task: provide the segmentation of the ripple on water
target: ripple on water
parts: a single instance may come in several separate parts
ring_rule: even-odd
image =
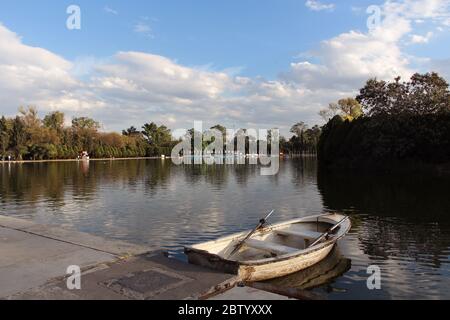
[[[0,171],[0,206],[2,213],[43,223],[56,224],[114,239],[129,241],[147,246],[149,250],[164,249],[177,258],[184,259],[183,246],[205,241],[252,228],[264,214],[272,209],[277,210],[271,221],[276,222],[329,211],[346,213],[352,217],[353,230],[339,243],[340,254],[351,260],[351,270],[317,288],[331,299],[442,298],[450,298],[450,216],[446,213],[450,207],[450,199],[446,193],[449,180],[443,181],[414,177],[414,182],[396,177],[374,177],[366,178],[361,175],[339,177],[328,173],[317,175],[317,163],[312,159],[282,161],[279,175],[272,177],[262,177],[256,167],[246,166],[174,166],[168,161],[125,161],[93,163],[82,171],[79,165],[71,163],[53,164],[51,170],[44,164],[34,171],[32,165]],[[382,272],[382,291],[367,290],[368,265],[378,265]]]

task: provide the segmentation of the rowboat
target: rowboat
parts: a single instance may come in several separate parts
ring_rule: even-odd
[[[336,245],[328,256],[313,266],[282,278],[271,279],[264,282],[265,283],[278,288],[294,288],[302,290],[307,290],[326,285],[331,283],[335,279],[347,272],[351,267],[351,260],[345,257],[340,253],[339,249]]]
[[[185,247],[185,253],[188,258],[189,263],[236,275],[243,281],[261,281],[285,276],[305,269],[316,264],[328,256],[338,241],[347,234],[351,227],[350,219],[342,215],[333,213],[329,214],[311,216],[262,227],[255,229],[253,234],[248,239],[249,231],[239,233],[203,243]],[[235,252],[238,246],[239,250]]]

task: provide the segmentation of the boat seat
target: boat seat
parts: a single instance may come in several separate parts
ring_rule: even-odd
[[[299,251],[299,249],[282,245],[271,242],[268,242],[254,239],[250,239],[245,242],[245,245],[251,248],[269,252],[276,255],[282,255],[292,253],[298,251]]]
[[[287,229],[283,229],[281,230],[276,230],[275,233],[282,236],[290,236],[299,237],[308,240],[314,240],[322,236],[322,233],[308,230],[303,230]]]

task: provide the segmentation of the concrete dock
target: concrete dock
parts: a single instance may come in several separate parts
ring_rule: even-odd
[[[118,241],[111,241],[95,236],[54,226],[36,224],[32,222],[0,215],[0,299],[51,300],[100,300],[109,299],[116,300],[133,299],[142,300],[155,299],[159,300],[204,299],[222,299],[226,300],[241,299],[287,299],[282,296],[254,288],[244,287],[236,287],[237,280],[231,275],[221,273],[188,264],[168,257],[162,252],[147,252],[145,247]],[[81,288],[70,290],[67,285],[70,274],[66,274],[69,266],[79,266],[81,270]]]

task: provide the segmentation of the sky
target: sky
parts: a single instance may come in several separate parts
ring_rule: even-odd
[[[355,95],[369,78],[391,80],[399,75],[406,80],[415,72],[436,71],[450,81],[450,0],[341,1],[329,0],[173,0],[149,1],[89,0],[55,1],[3,0],[0,5],[0,114],[11,116],[16,114],[19,106],[36,105],[41,115],[57,110],[65,112],[68,124],[73,116],[89,116],[101,121],[103,130],[120,131],[131,126],[139,127],[146,122],[164,124],[173,129],[192,128],[194,121],[203,121],[206,128],[219,123],[229,128],[247,127],[257,129],[280,128],[285,135],[293,123],[303,121],[310,125],[324,124],[318,115],[320,109],[341,98]],[[66,12],[70,5],[76,5],[80,10],[79,20],[71,19],[74,11]],[[80,22],[80,28],[67,28],[67,20]]]

